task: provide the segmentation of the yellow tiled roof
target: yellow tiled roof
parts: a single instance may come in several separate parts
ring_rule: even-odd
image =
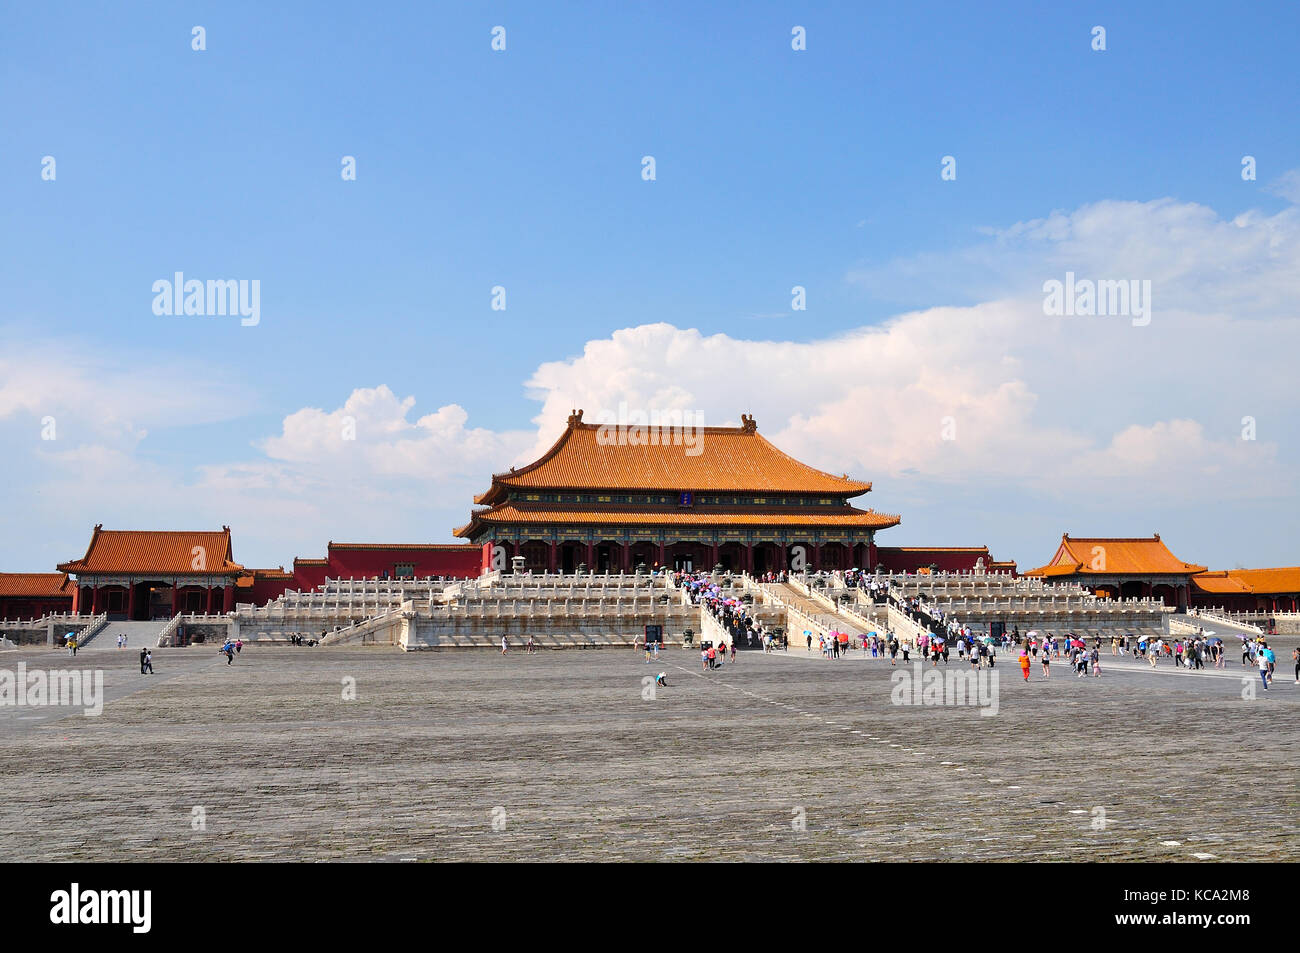
[[[198,574],[229,574],[243,572],[243,567],[233,561],[229,527],[224,527],[220,532],[148,531],[107,531],[97,524],[85,555],[80,559],[58,565],[60,571],[82,574],[145,573],[153,572],[169,575]]]
[[[1222,594],[1253,594],[1264,595],[1300,593],[1300,566],[1256,569],[1239,569],[1201,573],[1191,577],[1197,588],[1209,593]]]
[[[744,417],[744,426],[637,430],[582,422],[582,411],[575,411],[565,432],[540,459],[524,467],[494,475],[491,489],[475,498],[475,503],[492,504],[504,500],[510,488],[649,490],[706,492],[725,491],[751,491],[765,493],[820,493],[850,497],[869,491],[872,484],[822,472],[788,456],[759,435],[752,417]]]
[[[1065,534],[1055,556],[1047,565],[1024,573],[1030,576],[1058,576],[1075,574],[1096,575],[1122,575],[1187,574],[1204,572],[1207,567],[1185,562],[1177,558],[1160,539],[1159,533],[1149,538],[1073,538]]]
[[[0,573],[0,596],[11,597],[24,597],[53,598],[71,596],[73,587],[66,573]]]

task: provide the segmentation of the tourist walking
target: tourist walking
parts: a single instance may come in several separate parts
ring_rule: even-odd
[[[144,658],[142,668],[142,673],[153,674],[152,658],[152,654],[150,650],[146,649],[144,651]]]
[[[1050,654],[1048,651],[1044,650],[1041,657],[1041,663],[1043,675],[1046,678],[1050,678]]]
[[[508,653],[508,639],[504,634],[501,639],[501,646],[500,653],[504,656]]]
[[[1259,674],[1265,691],[1269,690],[1269,665],[1267,657],[1263,651],[1257,652]]]
[[[142,648],[140,651],[139,661],[141,674],[145,674],[145,669],[146,659],[148,652],[146,648]]]
[[[1031,663],[1031,660],[1027,650],[1022,648],[1019,657],[1019,663],[1021,668],[1024,681],[1028,683]]]

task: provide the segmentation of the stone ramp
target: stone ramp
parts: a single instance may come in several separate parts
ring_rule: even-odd
[[[84,651],[117,651],[117,639],[119,634],[126,634],[128,643],[123,651],[133,651],[137,653],[141,647],[156,649],[158,640],[164,628],[170,623],[168,619],[148,622],[110,622],[96,634],[90,642],[84,647]]]
[[[826,628],[853,633],[879,631],[884,627],[884,622],[872,622],[871,617],[875,609],[884,608],[863,604],[855,604],[851,609],[859,618],[849,615],[828,603],[804,594],[797,588],[786,583],[766,584],[770,591],[789,606],[802,613]],[[792,639],[796,636],[802,639],[803,626],[791,624],[787,629]],[[834,598],[828,593],[827,599]]]

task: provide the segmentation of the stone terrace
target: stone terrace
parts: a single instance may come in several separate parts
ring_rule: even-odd
[[[1300,843],[1295,822],[1296,779],[1300,774],[1300,689],[1286,681],[1253,702],[1240,699],[1242,668],[1200,676],[1108,663],[1103,679],[1074,679],[1062,664],[1053,679],[1023,684],[1006,658],[1000,665],[1001,711],[983,719],[972,709],[892,706],[888,664],[855,657],[833,663],[795,651],[786,656],[743,652],[737,664],[700,676],[697,654],[672,648],[651,666],[634,650],[496,655],[486,652],[404,654],[388,648],[299,648],[254,645],[228,666],[211,647],[157,650],[155,677],[139,676],[133,653],[101,652],[77,660],[105,668],[110,700],[99,718],[0,708],[0,830],[9,860],[417,859],[421,860],[772,859],[1186,860],[1201,852],[1222,860],[1294,859]],[[0,654],[0,666],[69,666],[63,653],[21,649]],[[666,670],[670,687],[643,701],[643,676]],[[356,678],[357,701],[342,701],[343,679]],[[191,829],[195,806],[206,811],[206,830]],[[1091,830],[1093,808],[1107,814],[1105,830]],[[802,809],[807,830],[791,828]]]

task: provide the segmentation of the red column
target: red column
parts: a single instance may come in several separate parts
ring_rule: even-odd
[[[99,587],[97,583],[93,586],[92,599],[92,609],[91,614],[95,615],[99,613]]]
[[[815,573],[821,570],[821,548],[820,544],[813,543],[812,564],[812,569]]]
[[[128,589],[127,610],[128,620],[135,620],[136,593],[136,584],[132,583],[128,583]]]
[[[596,548],[594,543],[588,542],[585,547],[586,556],[585,561],[588,571],[595,571],[596,567]]]
[[[708,566],[706,567],[707,571],[712,571],[715,565],[717,565],[719,557],[719,546],[715,543],[708,546],[709,560]]]
[[[178,594],[179,586],[174,579],[171,592],[171,617],[174,617],[178,611]]]
[[[234,586],[229,584],[224,587],[223,598],[223,612],[229,612],[234,610]]]
[[[547,571],[552,574],[556,572],[557,566],[557,544],[554,542],[548,542],[547,565]]]

